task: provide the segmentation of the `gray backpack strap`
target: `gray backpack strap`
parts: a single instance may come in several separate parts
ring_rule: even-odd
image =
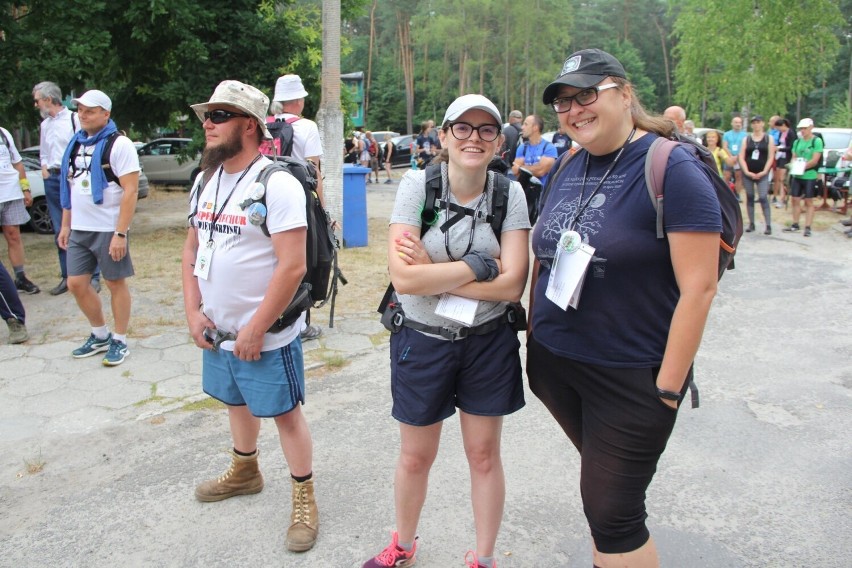
[[[665,238],[663,222],[664,202],[664,182],[666,166],[671,152],[679,143],[659,136],[651,145],[646,155],[645,166],[645,180],[650,199],[656,211],[656,235],[659,240]]]

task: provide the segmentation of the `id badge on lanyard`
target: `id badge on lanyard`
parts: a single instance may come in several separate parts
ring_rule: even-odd
[[[572,230],[565,233],[560,237],[549,278],[545,296],[565,311],[569,307],[577,309],[586,273],[596,248],[582,242],[580,234]]]
[[[195,265],[193,272],[195,276],[204,280],[208,280],[210,266],[212,262],[212,258],[215,247],[215,242],[211,239],[206,243],[198,247]]]

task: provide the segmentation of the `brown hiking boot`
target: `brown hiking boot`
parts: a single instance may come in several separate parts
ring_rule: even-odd
[[[302,552],[310,550],[315,544],[319,527],[318,509],[315,501],[313,479],[302,482],[292,481],[292,503],[291,524],[287,532],[287,549],[296,552]]]
[[[198,500],[204,502],[217,502],[235,496],[259,493],[263,488],[263,478],[259,470],[258,463],[259,450],[251,456],[241,456],[231,451],[232,463],[226,472],[218,478],[205,481],[196,487],[195,495]]]

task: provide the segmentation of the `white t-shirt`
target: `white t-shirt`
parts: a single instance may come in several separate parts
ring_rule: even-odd
[[[261,227],[250,223],[239,204],[247,199],[260,171],[271,161],[263,156],[244,176],[242,171],[233,174],[223,173],[219,179],[221,167],[214,172],[200,194],[191,198],[190,212],[197,211],[190,223],[196,227],[199,247],[204,247],[212,236],[215,247],[210,262],[207,279],[197,278],[206,314],[222,332],[235,332],[247,325],[265,296],[274,270],[278,263],[270,238],[263,234]],[[307,226],[305,193],[299,183],[290,173],[278,172],[270,177],[266,190],[267,228],[271,234]],[[286,346],[298,336],[304,318],[278,333],[265,335],[262,352]],[[222,342],[222,348],[230,351],[234,350],[234,341]],[[215,216],[215,230],[210,230]]]
[[[19,172],[12,165],[22,161],[11,134],[4,128],[0,128],[1,133],[0,136],[0,203],[7,202],[23,198],[19,179],[20,177]]]
[[[115,232],[124,188],[114,182],[110,182],[104,190],[102,205],[95,204],[92,194],[90,169],[91,165],[91,157],[96,145],[86,146],[80,145],[73,160],[76,170],[68,170],[75,175],[70,181],[71,199],[71,230],[106,232]],[[110,156],[110,166],[117,177],[140,171],[137,151],[130,139],[124,136],[118,136],[113,145]]]
[[[309,157],[317,156],[321,158],[323,153],[318,127],[316,123],[306,118],[301,118],[291,123],[294,130],[292,157],[303,160]],[[298,116],[290,113],[275,114],[275,118],[285,120]]]

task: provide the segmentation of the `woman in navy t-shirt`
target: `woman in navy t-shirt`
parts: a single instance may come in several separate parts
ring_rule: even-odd
[[[592,48],[571,55],[557,78],[544,92],[543,101],[554,108],[565,131],[583,147],[554,178],[533,233],[533,251],[537,258],[530,300],[531,328],[527,345],[527,370],[531,389],[549,409],[581,455],[581,486],[584,508],[593,537],[595,566],[658,566],[656,548],[645,524],[645,493],[675,423],[677,409],[691,377],[691,368],[716,289],[721,211],[712,183],[694,158],[683,148],[675,148],[669,159],[665,179],[664,239],[656,239],[656,214],[646,188],[644,168],[648,148],[657,136],[672,136],[672,123],[646,114],[620,63],[609,54]]]

